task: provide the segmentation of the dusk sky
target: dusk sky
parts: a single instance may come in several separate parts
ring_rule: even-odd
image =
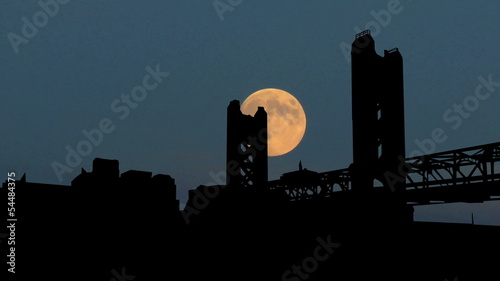
[[[82,170],[92,171],[92,160],[96,157],[119,160],[121,173],[132,169],[171,175],[176,181],[178,198],[185,204],[189,188],[216,183],[210,174],[220,174],[225,170],[226,108],[231,100],[243,100],[255,91],[265,88],[277,88],[289,92],[301,102],[307,117],[307,128],[304,138],[297,148],[286,155],[269,158],[269,180],[278,179],[281,174],[298,169],[299,160],[308,169],[320,172],[347,168],[352,161],[351,85],[350,46],[357,32],[370,28],[378,53],[397,47],[403,56],[404,68],[406,142],[407,155],[420,148],[416,143],[431,137],[433,129],[442,128],[447,140],[427,149],[438,152],[500,141],[500,70],[499,1],[482,1],[295,1],[234,0],[204,1],[59,0],[21,1],[6,0],[0,3],[0,23],[3,38],[0,42],[0,118],[3,132],[0,141],[0,169],[6,178],[7,172],[27,173],[27,181],[68,185]],[[500,202],[479,204],[460,204],[416,208],[415,220],[469,222],[473,211],[476,224],[500,224]],[[89,152],[75,168],[66,162],[67,147],[76,151],[79,143],[96,130],[102,131],[102,140],[94,141]],[[484,95],[491,93],[477,104],[464,106],[467,114],[461,115],[455,109],[473,96],[479,84]],[[57,175],[53,167],[56,162],[73,170]]]

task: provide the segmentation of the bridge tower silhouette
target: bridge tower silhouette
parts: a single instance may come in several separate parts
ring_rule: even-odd
[[[375,52],[375,43],[368,30],[357,34],[353,43],[351,52],[352,88],[352,117],[353,139],[353,162],[351,169],[353,181],[352,186],[353,190],[360,190],[374,187],[374,179],[379,180],[384,186],[388,187],[384,174],[389,171],[397,175],[400,156],[404,159],[405,155],[404,95],[403,76],[403,59],[398,49],[385,50],[383,58]],[[404,189],[403,183],[399,182],[390,189]]]
[[[254,117],[242,114],[240,107],[240,102],[237,100],[232,100],[227,109],[227,123],[226,182],[226,186],[238,186],[242,187],[257,186],[263,187],[267,186],[268,176],[268,161],[267,124],[267,114],[263,107],[259,107]]]

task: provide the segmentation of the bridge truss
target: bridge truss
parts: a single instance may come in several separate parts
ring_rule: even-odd
[[[482,202],[492,200],[500,200],[500,166],[496,166],[500,159],[500,142],[442,152],[404,159],[401,157],[398,173],[390,175],[394,181],[403,181],[404,191],[399,193],[408,204],[417,205],[458,202]],[[328,197],[333,197],[340,192],[350,192],[352,188],[352,178],[349,168],[320,173],[309,171],[297,171],[286,174],[278,180],[270,181],[268,186],[272,190],[279,190],[284,192],[289,196],[291,201]],[[389,187],[377,186],[374,190],[387,190]]]

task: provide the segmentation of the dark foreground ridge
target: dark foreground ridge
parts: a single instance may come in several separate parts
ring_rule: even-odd
[[[27,182],[26,175],[16,182],[15,267],[17,280],[289,280],[499,280],[500,227],[463,224],[417,222],[413,221],[413,206],[438,203],[467,202],[481,202],[498,199],[500,195],[500,174],[494,173],[494,164],[500,160],[500,143],[491,144],[411,158],[405,158],[403,62],[399,49],[386,50],[383,57],[376,53],[373,39],[367,31],[357,34],[352,49],[353,163],[346,169],[320,173],[302,168],[286,173],[279,180],[267,181],[267,114],[264,107],[259,108],[254,117],[242,114],[237,100],[228,105],[226,185],[201,186],[189,191],[189,199],[184,209],[180,211],[176,193],[175,180],[168,175],[133,170],[121,173],[118,160],[95,158],[91,173],[84,170],[67,186]],[[7,238],[0,236],[2,254],[10,251]],[[8,181],[0,191],[7,198]],[[2,263],[7,264],[9,257],[2,255]]]

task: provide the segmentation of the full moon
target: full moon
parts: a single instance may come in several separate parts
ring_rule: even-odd
[[[268,157],[283,155],[293,150],[300,142],[304,135],[306,127],[306,118],[305,113],[300,103],[294,96],[283,90],[271,88],[267,88],[258,91],[248,96],[241,106],[241,113],[254,116],[259,106],[263,106],[267,113],[268,121]]]

